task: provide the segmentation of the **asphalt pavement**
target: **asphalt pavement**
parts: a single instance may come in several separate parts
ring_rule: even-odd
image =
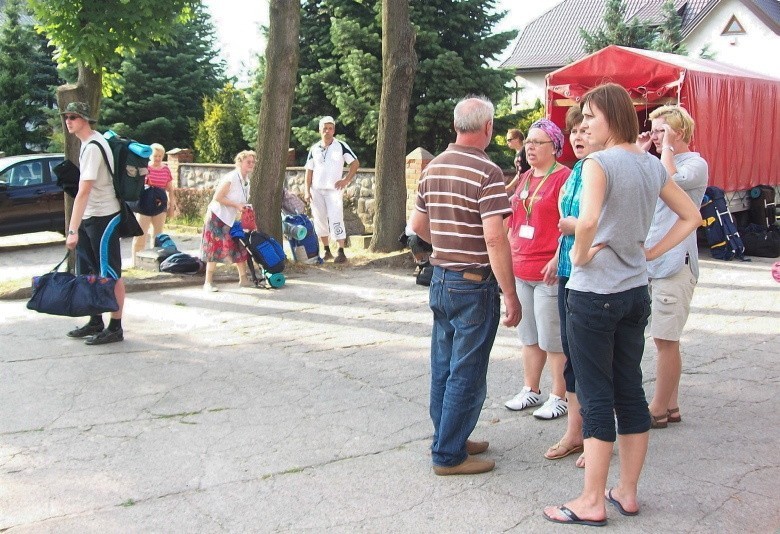
[[[409,269],[326,265],[288,272],[287,284],[279,290],[239,288],[234,281],[223,281],[219,293],[204,293],[198,285],[129,293],[124,314],[125,342],[93,348],[63,335],[80,321],[29,312],[23,299],[0,303],[0,532],[434,532],[570,532],[542,519],[542,507],[572,499],[582,488],[583,471],[574,466],[576,455],[552,462],[541,456],[563,433],[566,419],[539,421],[528,412],[509,412],[502,404],[522,387],[522,369],[515,330],[499,328],[488,374],[489,393],[474,438],[491,441],[486,456],[497,460],[494,472],[473,476],[438,477],[432,473],[428,450],[432,430],[428,415],[430,313],[426,289],[415,285]],[[702,252],[702,271],[682,345],[681,423],[651,432],[650,447],[639,490],[641,513],[627,518],[608,505],[609,530],[617,532],[776,532],[780,526],[780,417],[778,413],[780,285],[770,275],[772,260],[756,259],[751,263],[715,261]],[[648,397],[653,389],[655,350],[648,342],[643,366]],[[619,458],[615,454],[608,482],[616,482]],[[547,395],[550,378],[545,370],[542,387]]]

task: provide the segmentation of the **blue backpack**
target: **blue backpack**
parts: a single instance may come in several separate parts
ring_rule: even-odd
[[[716,186],[708,186],[700,209],[707,240],[713,259],[730,260],[735,257],[741,260],[745,261],[744,253],[745,247],[727,205],[724,191]]]
[[[204,266],[202,261],[188,254],[179,252],[172,255],[162,261],[159,268],[161,272],[166,272],[176,274],[198,274]]]
[[[269,235],[259,231],[253,231],[249,233],[249,249],[253,257],[263,268],[266,271],[273,274],[280,273],[284,270],[286,258],[282,245]]]

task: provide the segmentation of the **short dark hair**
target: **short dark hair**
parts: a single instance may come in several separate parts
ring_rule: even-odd
[[[614,83],[606,83],[590,90],[583,97],[581,103],[583,109],[586,104],[597,107],[604,115],[612,136],[618,143],[634,143],[639,135],[639,127],[637,115],[630,96],[622,86]]]
[[[578,125],[582,123],[583,119],[584,118],[579,104],[575,104],[570,107],[566,114],[565,121],[567,131],[570,132]]]

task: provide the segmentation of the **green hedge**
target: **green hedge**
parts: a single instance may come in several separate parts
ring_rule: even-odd
[[[175,217],[181,220],[198,226],[202,224],[208,205],[212,198],[214,193],[214,188],[176,188],[174,191],[176,210]]]

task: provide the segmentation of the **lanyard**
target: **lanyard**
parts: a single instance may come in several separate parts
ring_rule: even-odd
[[[530,223],[531,215],[534,199],[541,188],[557,165],[556,161],[553,164],[536,187],[530,198],[529,197],[528,192],[530,188],[530,182],[533,175],[531,172],[525,182],[522,196],[522,203],[527,216],[526,221]]]

